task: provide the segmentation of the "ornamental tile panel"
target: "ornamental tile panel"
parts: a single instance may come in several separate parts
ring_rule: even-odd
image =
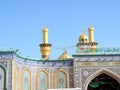
[[[10,53],[9,55],[9,53],[3,54],[0,53],[0,60],[9,60],[13,59],[13,54]]]
[[[23,65],[33,66],[38,67],[59,67],[68,66],[72,66],[73,65],[72,61],[66,61],[60,62],[62,61],[55,61],[57,60],[53,61],[49,61],[51,60],[47,61],[37,60],[39,61],[35,60],[31,61],[33,60],[31,60],[19,58],[15,56],[14,58],[15,62]]]
[[[81,61],[119,61],[120,59],[120,55],[116,56],[117,55],[111,56],[112,55],[108,56],[107,55],[99,56],[86,56],[88,55],[84,56],[76,57],[75,56],[74,61],[78,61],[76,62]]]

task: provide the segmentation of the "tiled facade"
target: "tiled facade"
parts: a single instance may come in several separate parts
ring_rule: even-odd
[[[74,58],[73,59],[65,60],[39,60],[27,58],[22,57],[17,54],[16,55],[16,51],[0,51],[0,83],[4,83],[3,87],[1,84],[0,88],[2,88],[2,90],[42,90],[58,88],[80,88],[83,90],[87,90],[88,85],[92,79],[101,74],[104,73],[112,77],[119,83],[120,83],[120,58],[119,60],[120,55],[103,55],[93,56],[87,55],[83,57],[84,56],[78,55],[73,55]],[[96,58],[100,59],[98,60],[94,59]],[[86,59],[91,59],[91,61],[90,61]],[[104,61],[103,59],[104,57]]]

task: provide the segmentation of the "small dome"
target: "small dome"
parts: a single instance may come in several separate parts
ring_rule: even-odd
[[[66,50],[62,53],[62,54],[58,59],[58,60],[62,60],[71,59],[71,58],[68,54]]]
[[[79,40],[80,43],[88,43],[89,39],[88,41],[88,36],[87,35],[83,33],[83,34],[80,35]]]

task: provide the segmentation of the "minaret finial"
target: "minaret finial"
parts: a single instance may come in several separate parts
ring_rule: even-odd
[[[82,28],[82,34],[84,34],[84,28]]]
[[[92,24],[90,24],[90,27],[92,27]]]
[[[44,24],[44,28],[47,28],[46,23]]]
[[[67,52],[66,48],[63,48],[64,53],[66,54]]]

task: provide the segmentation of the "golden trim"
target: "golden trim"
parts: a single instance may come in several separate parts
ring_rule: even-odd
[[[84,65],[89,66],[91,65],[91,62],[84,62]]]
[[[23,90],[23,80],[24,72],[27,71],[30,75],[30,90],[32,90],[32,75],[29,69],[28,68],[24,68],[22,72],[22,86],[21,90]]]
[[[41,70],[37,71],[36,76],[36,90],[38,90],[38,85],[39,87],[38,82],[39,76],[38,78],[39,74],[39,73],[44,72],[47,76],[48,80],[47,81],[47,85],[49,86],[47,86],[49,90],[50,86],[50,76],[48,72],[43,69],[39,69]]]
[[[67,72],[65,70],[61,69],[59,70],[57,70],[54,75],[54,87],[56,90],[57,84],[56,79],[57,75],[59,72],[63,72],[66,76],[66,88],[69,88],[69,76]]]
[[[120,65],[120,61],[116,61],[115,63],[116,65]]]
[[[19,80],[20,77],[19,70],[18,66],[15,66],[14,71],[14,90],[16,90],[16,71],[18,74],[18,90],[20,90],[20,78]]]

